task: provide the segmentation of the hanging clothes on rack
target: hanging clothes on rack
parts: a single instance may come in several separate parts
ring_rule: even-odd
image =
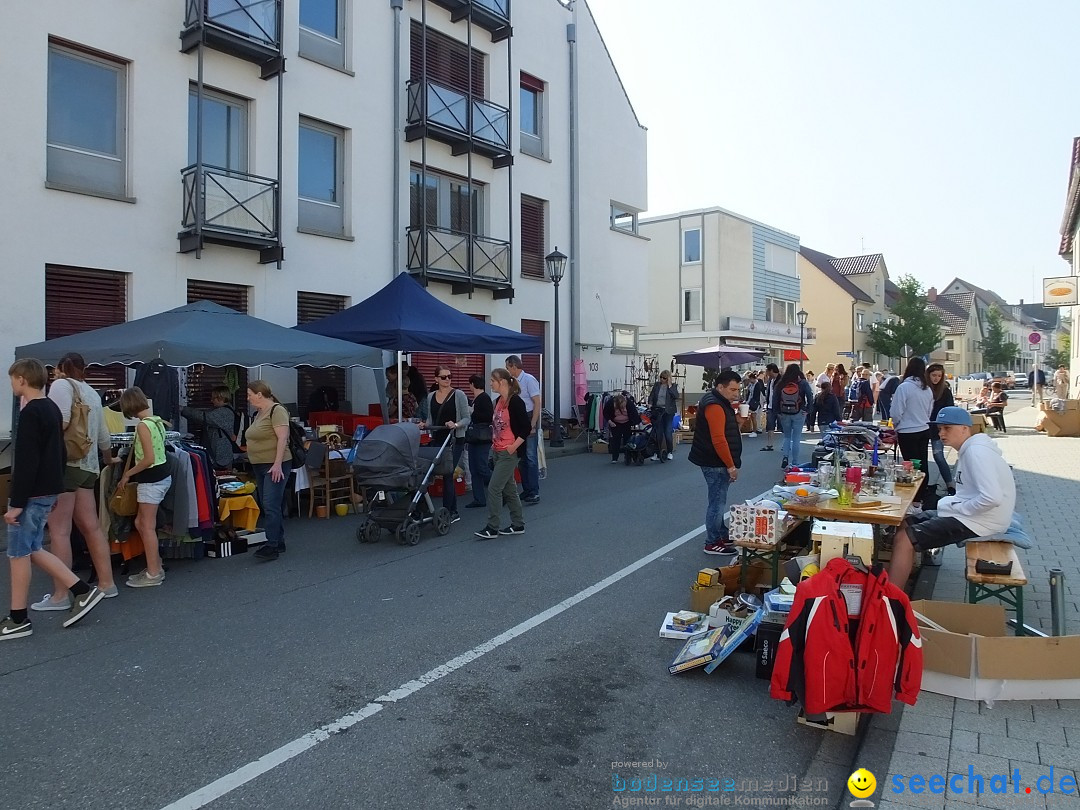
[[[148,399],[152,400],[154,414],[161,417],[174,426],[179,425],[180,408],[179,385],[179,376],[177,370],[167,365],[163,360],[155,359],[137,368],[134,384],[142,390]]]

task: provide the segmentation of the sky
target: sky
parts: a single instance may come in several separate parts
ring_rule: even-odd
[[[1074,136],[1080,136],[1080,0],[587,0],[642,124],[648,128],[649,216],[716,205],[799,236],[802,244],[835,256],[882,252],[892,279],[908,273],[940,290],[956,275],[998,293],[1011,302],[1041,298],[1037,278],[1070,274],[1069,265],[1056,254]]]

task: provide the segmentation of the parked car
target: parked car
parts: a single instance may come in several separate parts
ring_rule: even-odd
[[[1028,384],[1027,372],[1013,372],[1013,388],[1027,388]]]
[[[1011,390],[1014,386],[1013,377],[1010,373],[1000,372],[991,376],[990,383],[1000,383],[1003,389]]]
[[[978,380],[983,382],[987,382],[992,379],[992,375],[987,372],[975,372],[962,377],[962,379],[973,380]]]

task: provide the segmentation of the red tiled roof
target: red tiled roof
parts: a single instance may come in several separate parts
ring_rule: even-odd
[[[1080,137],[1074,137],[1069,172],[1065,209],[1060,232],[1059,255],[1066,256],[1070,255],[1072,251],[1072,237],[1076,227],[1077,215],[1080,210],[1080,159]]]
[[[883,258],[881,253],[850,257],[832,259],[833,266],[843,275],[853,275],[869,273],[873,272]]]
[[[823,253],[800,245],[799,253],[827,277],[855,300],[867,303],[874,303],[874,299],[864,292],[856,285],[847,279],[835,266],[836,261],[842,261]]]

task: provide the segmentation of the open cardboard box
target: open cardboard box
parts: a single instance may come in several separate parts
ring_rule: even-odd
[[[991,702],[999,700],[1080,699],[1080,636],[1066,636],[1049,638],[1014,636],[1006,627],[1004,606],[996,604],[967,604],[920,600],[911,603],[914,611],[944,628],[938,631],[920,623],[923,646],[924,668],[922,682],[922,690],[961,698]]]

